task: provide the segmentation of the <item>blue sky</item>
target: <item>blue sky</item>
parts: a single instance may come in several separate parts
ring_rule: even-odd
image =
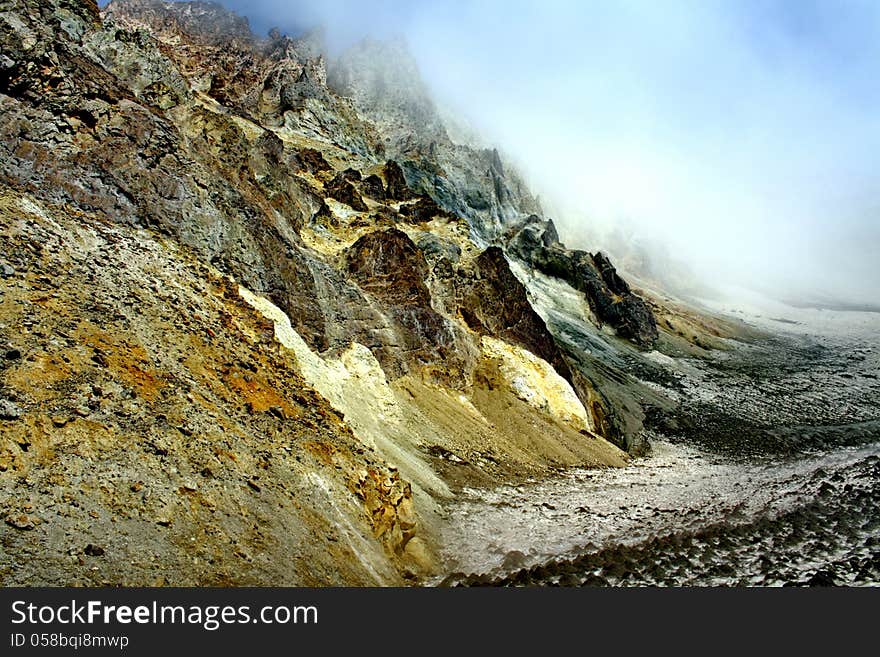
[[[291,32],[323,24],[331,52],[338,52],[363,37],[404,36],[438,100],[464,116],[520,166],[549,205],[569,244],[589,247],[595,233],[618,225],[645,239],[663,244],[708,277],[748,278],[790,288],[833,292],[844,297],[880,299],[880,85],[880,3],[871,1],[759,0],[566,1],[480,0],[346,2],[342,0],[307,0],[291,3],[275,0],[226,0],[224,4],[249,17],[256,32],[274,25]]]

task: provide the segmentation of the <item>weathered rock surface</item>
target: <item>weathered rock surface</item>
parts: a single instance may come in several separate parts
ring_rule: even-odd
[[[468,351],[464,332],[434,310],[431,304],[431,296],[426,284],[429,272],[427,263],[421,251],[404,232],[393,228],[367,234],[356,241],[345,254],[348,272],[361,289],[379,302],[396,325],[397,342],[394,347],[403,351],[409,364],[413,366],[430,366],[440,380],[464,382],[468,368]],[[384,346],[374,351],[381,362],[390,360]]]
[[[414,194],[408,185],[404,174],[398,163],[393,160],[388,160],[384,166],[383,171],[386,182],[386,194],[389,199],[406,200],[413,198]]]
[[[448,217],[449,213],[440,208],[435,201],[428,196],[422,196],[413,203],[402,204],[399,209],[399,213],[413,223],[425,223],[430,221],[436,217]]]
[[[481,253],[473,262],[473,277],[467,277],[460,285],[460,312],[470,328],[485,335],[497,336],[520,345],[555,365],[560,361],[558,349],[544,322],[529,303],[525,288],[511,271],[500,247],[490,247]]]
[[[0,513],[8,523],[0,531],[0,580],[4,585],[65,584],[100,585],[193,585],[401,583],[394,559],[406,564],[405,543],[416,531],[410,491],[374,452],[366,451],[326,400],[304,382],[297,360],[276,347],[272,326],[240,299],[235,284],[186,250],[149,233],[107,223],[102,217],[42,203],[5,189],[0,194],[0,247],[22,272],[5,283],[0,303],[0,343],[13,343],[27,357],[6,362],[0,371],[0,396],[15,392],[14,419],[0,419]],[[93,560],[87,545],[102,546],[101,560]]]
[[[583,251],[566,249],[559,241],[552,223],[541,222],[537,217],[530,217],[522,228],[514,232],[509,241],[510,250],[536,269],[551,276],[564,280],[583,293],[596,317],[614,328],[621,337],[631,340],[642,348],[652,348],[658,337],[656,321],[650,307],[640,298],[633,293],[629,286],[619,275],[607,256],[601,253],[591,254]]]
[[[393,159],[393,170],[385,172],[389,198],[404,200],[409,197],[405,183],[416,193],[427,195],[445,210],[467,219],[478,233],[490,241],[502,231],[507,223],[540,211],[540,205],[514,170],[503,166],[497,150],[472,147],[452,141],[419,74],[414,59],[402,42],[385,43],[371,40],[357,45],[329,65],[328,86],[352,101],[360,115],[367,118],[375,128],[385,153]]]
[[[347,205],[354,210],[364,212],[368,211],[368,207],[355,187],[349,179],[345,177],[344,173],[340,173],[324,187],[327,196]]]

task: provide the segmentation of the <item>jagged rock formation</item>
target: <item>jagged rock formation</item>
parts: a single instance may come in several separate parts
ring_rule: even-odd
[[[384,167],[384,176],[386,180],[386,194],[389,199],[409,200],[414,196],[412,191],[408,185],[403,172],[398,163],[393,160],[388,160]]]
[[[567,249],[560,243],[553,222],[542,222],[536,215],[527,219],[523,227],[515,231],[509,239],[509,248],[532,267],[548,275],[564,280],[583,293],[596,317],[614,327],[620,336],[631,340],[641,347],[652,348],[658,337],[656,321],[648,305],[631,291],[629,286],[619,275],[607,256],[601,253],[590,254],[584,251]]]
[[[429,196],[442,208],[469,221],[480,238],[490,242],[502,231],[507,223],[540,211],[540,206],[515,171],[504,167],[497,150],[476,148],[452,142],[418,72],[418,67],[402,42],[365,41],[330,63],[327,77],[329,86],[352,101],[360,115],[367,118],[376,129],[384,153],[392,157],[404,179],[396,175],[389,179],[389,197],[405,199],[400,193],[407,187]]]
[[[554,365],[563,376],[568,376],[568,371],[560,357],[558,348],[541,317],[536,313],[528,301],[526,289],[511,271],[501,249],[497,247],[489,247],[473,261],[473,276],[463,276],[463,281],[459,284],[460,304],[459,312],[471,329],[485,335],[496,336],[520,345]]]
[[[327,196],[347,205],[353,210],[358,211],[367,211],[368,207],[350,180],[346,178],[343,172],[325,185],[325,192]]]
[[[405,233],[394,227],[380,231],[370,232],[357,240],[345,253],[346,267],[353,280],[369,295],[379,303],[399,328],[399,340],[390,345],[383,345],[374,350],[380,362],[393,360],[384,355],[389,348],[402,350],[408,362],[419,364],[442,363],[444,367],[433,370],[441,380],[463,381],[468,367],[464,354],[468,351],[458,345],[467,339],[461,330],[431,307],[431,295],[426,284],[429,272],[427,263],[421,251]]]
[[[418,75],[415,65],[401,44],[386,44],[369,41],[354,48],[334,64],[328,77],[330,84],[352,98],[359,111],[374,122],[388,149],[403,160],[409,186],[427,193],[418,203],[400,210],[417,221],[428,220],[439,212],[432,200],[449,212],[468,218],[480,237],[489,242],[497,240],[528,264],[569,282],[584,293],[600,320],[612,326],[624,337],[645,348],[652,347],[658,336],[654,317],[649,307],[631,291],[606,256],[564,249],[551,221],[541,220],[539,207],[515,173],[505,168],[497,149],[478,151],[451,142]],[[404,186],[399,165],[392,161],[393,171],[386,170],[391,198],[406,198],[392,191]],[[517,233],[510,225],[522,227]]]
[[[433,571],[440,504],[462,485],[489,485],[576,465],[622,465],[633,439],[640,429],[640,393],[632,393],[621,338],[648,349],[658,337],[653,315],[603,255],[565,249],[526,186],[496,151],[452,143],[401,46],[367,43],[328,66],[314,37],[254,36],[243,19],[212,3],[115,0],[100,12],[93,2],[11,0],[0,14],[0,245],[0,343],[8,345],[0,376],[0,510],[5,518],[1,583],[395,583]],[[568,285],[583,306],[559,309],[542,299],[542,286]],[[96,571],[86,570],[85,538],[105,549]],[[26,569],[10,565],[23,553],[31,556]],[[594,324],[613,326],[615,338]]]

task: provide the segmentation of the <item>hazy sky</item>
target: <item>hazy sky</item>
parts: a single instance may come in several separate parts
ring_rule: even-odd
[[[552,200],[561,232],[569,245],[586,247],[584,226],[628,225],[642,238],[661,241],[710,280],[744,276],[774,285],[834,292],[843,297],[880,301],[880,3],[874,1],[746,0],[579,1],[443,0],[430,1],[228,0],[223,3],[250,17],[257,31],[276,24],[289,31],[322,23],[331,49],[337,52],[364,36],[404,35],[437,99],[459,111],[523,169],[538,194]]]

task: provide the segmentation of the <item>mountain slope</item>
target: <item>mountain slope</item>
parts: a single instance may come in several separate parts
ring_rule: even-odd
[[[661,338],[651,308],[619,277],[605,256],[566,249],[517,174],[493,151],[452,143],[407,61],[369,43],[328,68],[316,42],[272,33],[265,39],[252,35],[245,20],[211,3],[116,0],[100,12],[94,2],[6,0],[0,13],[0,220],[2,227],[0,338],[8,357],[0,364],[0,539],[2,584],[394,584],[434,573],[444,504],[464,486],[490,486],[548,474],[563,466],[622,466],[639,443],[643,406],[670,403],[627,372],[635,355]],[[401,70],[366,70],[385,58]]]

